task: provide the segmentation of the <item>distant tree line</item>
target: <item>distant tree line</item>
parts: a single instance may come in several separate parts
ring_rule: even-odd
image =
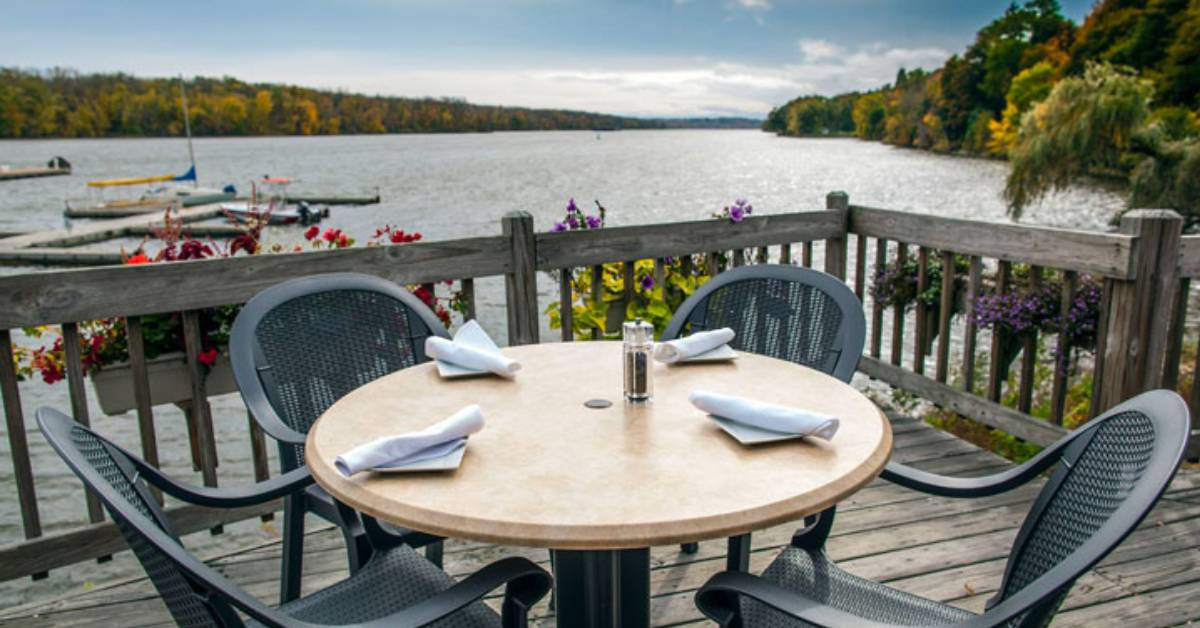
[[[1013,217],[1048,192],[1064,188],[1085,177],[1128,178],[1128,208],[1173,208],[1184,216],[1190,229],[1200,229],[1200,0],[1100,0],[1080,27],[1063,17],[1056,0],[1028,0],[1022,5],[1012,4],[1003,15],[981,29],[967,50],[933,71],[900,69],[894,83],[875,90],[832,97],[802,96],[772,111],[763,125],[766,130],[793,136],[846,135],[919,149],[1008,158],[1012,165],[1005,192]]]
[[[1063,16],[1056,0],[1028,0],[1023,4],[1013,3],[1004,14],[978,31],[976,39],[962,54],[954,55],[935,71],[901,69],[893,83],[871,91],[829,97],[801,96],[772,111],[763,125],[766,130],[794,136],[849,135],[896,145],[939,151],[1005,157],[1016,144],[1022,116],[1048,96],[1055,85],[1065,78],[1082,76],[1090,62],[1126,66],[1154,87],[1151,118],[1193,119],[1200,104],[1200,0],[1101,0],[1079,27]]]
[[[458,99],[405,98],[362,95],[276,84],[252,84],[228,77],[220,79],[198,77],[188,80],[186,85],[192,132],[198,136],[261,135],[318,135],[429,132],[477,132],[523,130],[573,130],[663,128],[679,125],[662,120],[633,118],[575,111],[475,105]],[[127,74],[81,74],[73,70],[57,68],[45,71],[0,68],[0,138],[160,136],[177,136],[185,133],[179,79],[135,77]]]

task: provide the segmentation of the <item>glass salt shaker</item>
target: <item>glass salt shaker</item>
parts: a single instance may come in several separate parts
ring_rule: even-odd
[[[653,325],[639,319],[623,323],[623,367],[624,393],[627,401],[640,403],[650,400],[653,394],[652,362],[653,340]]]

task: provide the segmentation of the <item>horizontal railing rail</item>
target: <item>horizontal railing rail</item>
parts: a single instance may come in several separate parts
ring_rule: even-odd
[[[1094,377],[1091,415],[1138,390],[1174,382],[1183,348],[1189,279],[1200,272],[1200,236],[1179,237],[1179,226],[1169,215],[1128,215],[1120,233],[1095,233],[964,220],[851,205],[845,193],[831,193],[823,210],[748,217],[740,222],[705,220],[539,234],[529,214],[513,213],[501,220],[501,235],[410,244],[22,274],[0,278],[0,382],[18,501],[27,540],[0,547],[0,580],[34,574],[115,552],[122,544],[92,496],[85,501],[89,524],[44,535],[13,355],[13,330],[33,325],[61,325],[65,340],[67,389],[76,421],[90,423],[85,373],[76,343],[80,322],[124,316],[142,455],[157,465],[158,451],[142,328],[143,316],[182,311],[191,397],[184,407],[195,469],[209,486],[217,483],[216,445],[203,370],[199,361],[199,309],[244,302],[264,288],[294,277],[341,271],[365,272],[407,285],[462,280],[469,319],[475,314],[474,279],[503,275],[509,344],[539,342],[544,313],[538,302],[538,272],[557,275],[562,340],[574,340],[572,309],[579,296],[599,299],[605,265],[618,264],[626,297],[634,290],[635,263],[652,259],[655,284],[662,284],[672,257],[710,273],[745,264],[780,263],[819,268],[848,282],[866,307],[870,334],[859,371],[939,406],[1038,445],[1060,437],[1068,387],[1086,371]],[[978,329],[972,316],[975,300],[984,291],[999,293],[1061,280],[1064,298],[1088,274],[1104,284],[1095,365],[1070,364],[1070,343],[1064,334],[1056,334],[1049,420],[1033,417],[1039,338],[1035,333],[1015,338]],[[886,307],[873,299],[870,288],[880,267],[915,262],[917,290],[930,289],[935,261],[942,266],[939,301]],[[188,531],[201,530],[266,512],[252,509],[231,514],[180,508],[171,510]],[[264,437],[251,419],[248,426],[257,480],[268,476]],[[976,374],[978,360],[1016,346],[1021,358],[1014,378],[993,359]],[[575,295],[570,276],[579,269],[591,273],[591,295]],[[1153,303],[1175,304],[1156,313]]]
[[[1033,265],[1066,269],[1124,279],[1132,278],[1136,274],[1133,259],[1134,236],[962,219],[851,205],[848,230],[859,235],[917,244],[934,249],[953,250],[957,253]]]

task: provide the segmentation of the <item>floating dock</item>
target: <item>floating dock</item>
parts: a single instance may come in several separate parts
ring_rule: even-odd
[[[21,179],[65,175],[69,175],[72,171],[68,165],[67,167],[42,167],[20,168],[0,170],[0,181],[4,181]]]
[[[173,203],[178,204],[177,200],[148,204],[133,204],[125,206],[95,207],[73,207],[68,205],[63,213],[65,217],[73,219],[103,219],[122,218],[150,213],[160,213],[166,209],[167,205]],[[382,198],[377,194],[373,196],[351,196],[347,197],[333,196],[299,196],[286,198],[288,203],[294,203],[305,202],[311,205],[356,206],[378,204]],[[194,205],[184,201],[182,206],[187,207]],[[247,197],[230,200],[247,201]]]

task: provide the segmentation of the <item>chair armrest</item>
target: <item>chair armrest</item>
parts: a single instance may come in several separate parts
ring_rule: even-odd
[[[236,487],[199,487],[179,482],[170,478],[154,467],[137,458],[131,458],[140,477],[174,497],[192,504],[214,508],[235,508],[259,504],[300,491],[314,482],[306,466],[255,484]]]
[[[695,600],[698,607],[707,617],[722,626],[742,626],[739,596],[749,597],[794,618],[816,626],[835,628],[880,628],[888,625],[868,620],[818,602],[754,575],[740,572],[726,571],[712,576],[696,594]]]
[[[1068,435],[1043,450],[1023,464],[989,476],[961,478],[945,476],[924,471],[894,462],[887,465],[881,474],[883,478],[905,487],[926,493],[940,496],[966,498],[982,497],[1006,492],[1029,482],[1058,461],[1064,450],[1073,440],[1073,435]]]
[[[525,558],[511,557],[491,563],[455,585],[428,599],[388,616],[360,624],[361,628],[382,628],[396,626],[425,626],[444,618],[481,599],[490,592],[502,585],[506,586],[503,610],[505,626],[524,625],[528,610],[548,592],[552,585],[552,577],[544,570]]]

